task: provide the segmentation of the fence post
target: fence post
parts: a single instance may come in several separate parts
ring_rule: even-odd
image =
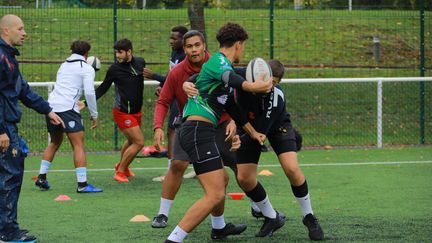
[[[419,4],[420,6],[420,76],[424,78],[425,72],[425,25],[424,0],[420,0]],[[419,119],[420,131],[420,144],[424,144],[425,142],[425,138],[424,134],[425,130],[425,104],[424,98],[425,100],[425,82],[421,80],[420,85],[420,115]]]
[[[114,45],[117,40],[117,0],[113,0],[113,33]],[[117,150],[118,150],[118,130],[116,125],[114,121],[113,123],[114,127],[114,149]],[[113,56],[114,62],[117,62],[115,53],[114,51]]]
[[[48,95],[47,96],[47,101],[50,94],[53,90],[53,84],[52,86],[51,84],[47,86]],[[51,141],[50,134],[48,131],[47,140],[47,146],[49,145]]]
[[[274,0],[270,0],[270,34],[270,54],[269,52],[270,59],[273,59],[274,55]]]
[[[378,80],[377,85],[377,146],[378,148],[382,148],[383,147],[382,138],[382,80]]]

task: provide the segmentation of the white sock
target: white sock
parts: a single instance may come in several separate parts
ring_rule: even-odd
[[[258,207],[260,208],[263,215],[269,218],[273,218],[272,219],[276,218],[276,212],[272,206],[270,201],[268,198],[268,196],[265,196],[267,197],[263,200],[259,202],[255,202]]]
[[[171,233],[167,239],[175,242],[181,242],[185,239],[184,238],[189,234],[186,232],[177,225],[173,231]]]
[[[305,197],[297,198],[296,196],[296,199],[299,204],[301,208],[302,213],[303,211],[303,216],[306,216],[308,214],[313,214],[311,203],[309,192]]]
[[[261,212],[260,208],[259,208],[253,200],[249,198],[251,207],[252,207],[255,212]]]
[[[212,228],[215,229],[223,229],[225,227],[226,223],[225,224],[224,214],[220,215],[222,216],[215,216],[211,215]]]
[[[39,174],[47,174],[49,169],[51,165],[51,162],[50,162],[46,160],[41,160],[41,162]]]
[[[161,198],[160,203],[160,207],[158,215],[159,214],[163,214],[168,217],[169,215],[170,210],[174,201],[172,200],[167,199],[163,198]]]
[[[172,159],[168,159],[168,169],[169,169],[171,165]]]
[[[77,182],[79,183],[81,182],[85,182],[87,181],[86,172],[86,167],[79,167],[75,169],[76,171]]]

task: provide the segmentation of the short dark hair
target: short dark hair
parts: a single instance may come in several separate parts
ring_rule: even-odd
[[[73,51],[71,52],[79,55],[83,55],[82,56],[89,52],[90,48],[91,50],[91,45],[87,42],[85,41],[77,40],[71,43],[70,50]]]
[[[206,43],[204,35],[200,31],[196,30],[191,30],[187,32],[183,35],[183,45],[185,45],[187,39],[188,39],[194,36],[199,36],[204,44],[205,43]]]
[[[282,79],[284,75],[285,69],[284,65],[278,60],[269,60],[268,63],[272,71],[273,77],[275,77],[281,79]]]
[[[188,32],[188,29],[184,26],[176,26],[172,28],[171,31],[172,32],[179,32],[181,37],[183,37],[184,34]]]
[[[117,41],[114,45],[114,49],[118,51],[124,50],[123,51],[133,50],[132,42],[128,39],[124,38]]]
[[[220,45],[220,47],[231,47],[233,46],[235,42],[240,41],[242,42],[248,39],[248,35],[246,31],[243,27],[236,23],[230,22],[228,22],[217,31],[216,37]]]

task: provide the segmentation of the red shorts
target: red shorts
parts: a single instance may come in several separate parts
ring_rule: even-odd
[[[118,108],[113,108],[112,111],[114,119],[114,120],[119,128],[120,129],[130,128],[141,125],[141,119],[142,113],[141,111],[137,113],[133,114],[124,113],[117,109]]]

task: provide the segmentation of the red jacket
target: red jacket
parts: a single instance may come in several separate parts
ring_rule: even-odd
[[[199,73],[203,64],[208,60],[210,56],[208,52],[206,52],[205,57],[201,65],[198,67],[193,66],[189,61],[187,57],[181,62],[174,67],[169,73],[161,91],[155,107],[154,116],[154,129],[163,127],[163,123],[167,113],[170,105],[175,98],[177,101],[179,111],[179,115],[181,115],[185,104],[187,101],[187,96],[183,90],[182,86],[184,82],[188,80],[189,77],[196,73]]]

